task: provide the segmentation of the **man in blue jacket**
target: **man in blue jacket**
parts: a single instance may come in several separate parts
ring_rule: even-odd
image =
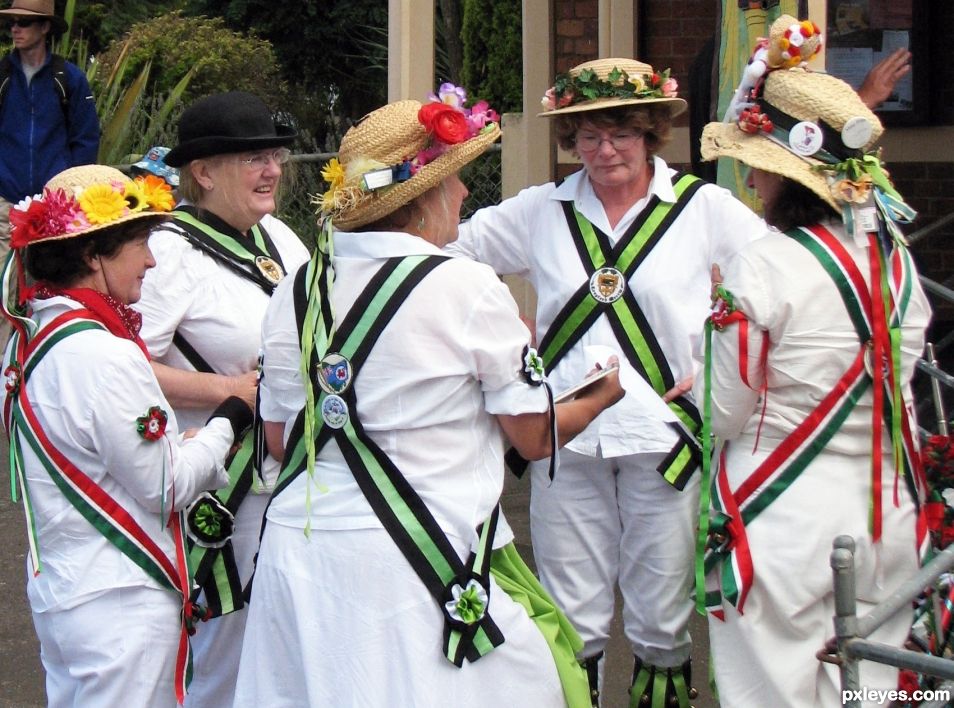
[[[52,38],[68,29],[67,21],[55,15],[54,0],[14,0],[10,9],[0,10],[0,20],[9,20],[14,48],[0,63],[0,259],[4,259],[9,249],[9,208],[26,197],[40,193],[44,184],[54,175],[72,166],[96,162],[99,143],[99,123],[91,90],[83,72],[73,64],[52,55]],[[0,336],[5,340],[6,330]]]

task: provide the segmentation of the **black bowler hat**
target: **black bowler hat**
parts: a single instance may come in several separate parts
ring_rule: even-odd
[[[209,96],[196,101],[183,112],[179,122],[179,143],[165,157],[166,164],[173,167],[181,167],[195,159],[217,155],[286,146],[292,143],[298,135],[290,126],[275,123],[269,110],[263,101],[255,95],[245,92],[233,91]]]

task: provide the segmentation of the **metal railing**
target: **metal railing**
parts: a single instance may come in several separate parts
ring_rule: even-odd
[[[849,536],[839,536],[834,540],[830,560],[832,570],[835,603],[834,636],[816,655],[819,660],[837,664],[840,670],[843,704],[850,708],[861,707],[859,661],[868,660],[913,671],[921,675],[941,679],[935,687],[921,690],[933,691],[934,698],[917,704],[922,708],[939,708],[954,704],[954,659],[933,654],[927,648],[927,642],[920,642],[925,648],[919,651],[884,644],[869,640],[870,635],[886,621],[897,613],[911,608],[918,599],[924,597],[929,609],[933,609],[937,633],[944,631],[940,626],[939,595],[936,587],[940,578],[954,570],[954,545],[940,551],[913,577],[899,585],[890,596],[863,616],[858,616],[855,590],[854,539]],[[946,333],[937,343],[927,345],[924,357],[917,362],[917,372],[929,378],[927,394],[933,403],[934,424],[939,434],[949,435],[947,414],[942,387],[954,391],[954,377],[938,366],[935,353],[945,350],[954,340],[954,331]],[[923,276],[919,279],[925,292],[936,298],[954,303],[954,290]],[[954,220],[953,213],[916,232],[908,240],[913,243]],[[930,435],[929,431],[921,428],[921,436]]]

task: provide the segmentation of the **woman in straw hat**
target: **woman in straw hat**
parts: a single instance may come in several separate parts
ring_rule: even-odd
[[[202,613],[189,600],[190,584],[179,512],[204,490],[225,484],[224,460],[240,428],[251,422],[251,409],[237,398],[215,410],[208,425],[180,445],[176,418],[149,365],[149,354],[138,333],[140,317],[130,306],[138,300],[145,272],[156,265],[148,245],[149,228],[163,221],[172,205],[169,191],[104,166],[82,166],[62,171],[47,183],[42,193],[11,208],[13,257],[4,275],[6,314],[15,329],[3,363],[7,391],[3,414],[28,523],[31,569],[27,589],[45,672],[49,706],[174,706],[183,699],[189,668],[188,634]],[[23,265],[36,284],[17,295],[14,284],[24,282]]]
[[[273,215],[295,130],[274,121],[270,110],[256,95],[235,91],[207,96],[187,107],[179,122],[179,143],[164,156],[167,166],[180,168],[179,203],[170,222],[153,231],[150,242],[158,263],[143,284],[143,338],[149,346],[160,383],[181,421],[191,426],[204,419],[223,398],[235,393],[255,407],[262,318],[273,290],[282,277],[308,259],[307,249],[285,224]],[[195,646],[195,676],[187,704],[203,708],[231,708],[245,618],[243,588],[250,579],[264,508],[278,473],[278,462],[263,453],[259,461],[250,431],[229,464],[230,484],[215,495],[234,517],[231,533],[206,543],[193,540],[190,554],[203,601],[214,615],[197,636]]]
[[[466,189],[456,173],[500,136],[496,115],[483,101],[467,108],[465,90],[447,84],[425,104],[402,100],[372,112],[345,134],[338,157],[323,172],[331,187],[319,199],[325,227],[312,262],[278,287],[264,320],[264,364],[261,407],[269,449],[285,463],[270,504],[258,559],[235,706],[423,706],[588,706],[585,677],[573,658],[578,638],[517,556],[498,504],[503,482],[503,434],[529,457],[547,456],[556,442],[542,369],[507,289],[487,267],[445,256],[439,248],[455,238]],[[572,401],[556,406],[560,441],[573,435],[623,394],[614,372]]]
[[[573,384],[592,364],[591,348],[618,351],[634,382],[625,398],[562,450],[555,480],[551,484],[544,463],[532,465],[531,528],[534,553],[543,584],[565,610],[586,643],[580,657],[588,671],[596,705],[602,656],[608,639],[617,583],[622,594],[625,632],[635,657],[635,700],[663,700],[662,692],[688,706],[690,638],[688,632],[694,520],[699,486],[696,480],[698,411],[687,391],[692,369],[692,347],[709,309],[708,281],[711,263],[724,260],[765,229],[761,221],[725,190],[676,173],[657,154],[669,139],[672,117],[686,109],[673,79],[636,60],[617,58],[585,63],[560,76],[546,94],[542,116],[553,118],[558,144],[579,158],[584,168],[560,183],[532,187],[494,207],[477,211],[451,249],[492,266],[498,274],[519,274],[531,280],[538,294],[536,320],[539,348],[551,381],[559,390]]]
[[[850,534],[856,546],[854,561],[859,615],[884,599],[918,568],[917,498],[924,488],[917,466],[916,434],[909,383],[922,348],[930,310],[896,223],[914,216],[891,185],[877,155],[868,151],[883,131],[880,122],[846,83],[826,74],[806,71],[788,48],[817,34],[817,27],[786,15],[774,22],[762,72],[725,122],[706,126],[701,150],[704,158],[731,157],[746,164],[773,231],[727,262],[717,294],[708,358],[712,433],[726,441],[718,457],[712,485],[712,514],[706,560],[710,637],[720,701],[725,706],[828,706],[840,704],[838,666],[816,660],[816,653],[833,633],[834,598],[828,556],[835,536]],[[897,669],[862,661],[859,684],[872,690],[897,688]],[[910,611],[900,611],[870,636],[875,641],[901,647],[910,628]]]

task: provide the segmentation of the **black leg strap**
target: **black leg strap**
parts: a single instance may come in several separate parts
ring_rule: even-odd
[[[604,656],[604,652],[602,651],[596,654],[581,660],[580,663],[586,673],[589,685],[592,708],[599,708],[599,698],[600,694],[599,687],[599,664]]]
[[[669,668],[659,667],[644,663],[637,655],[635,660],[632,685],[630,692],[629,708],[638,708],[662,705],[675,708],[692,708],[689,701],[698,697],[698,691],[691,687],[691,660],[687,660],[682,666]]]

